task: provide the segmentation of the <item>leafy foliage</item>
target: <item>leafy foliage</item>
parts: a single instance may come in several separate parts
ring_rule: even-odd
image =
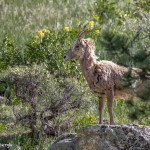
[[[47,64],[47,70],[48,70],[53,74],[57,75],[58,76],[75,76],[79,79],[83,79],[82,73],[81,73],[80,69],[79,64],[77,61],[73,60],[70,62],[64,62],[63,58],[65,53],[70,49],[79,33],[82,29],[75,27],[72,28],[66,27],[62,30],[61,30],[49,29],[51,30],[44,29],[37,32],[37,35],[30,37],[30,40],[26,43],[26,47],[24,49],[22,53],[21,52],[15,45],[15,44],[10,38],[6,37],[3,41],[1,45],[2,49],[1,56],[1,69],[7,69],[8,66],[18,66],[24,64],[22,65],[30,66],[35,63],[38,64],[44,63]],[[96,25],[95,27],[90,34],[91,37],[95,38],[97,43],[99,40],[99,31]],[[91,26],[91,23],[87,23],[86,26]]]
[[[10,66],[13,66],[18,65],[22,62],[23,62],[20,50],[17,47],[14,41],[10,39],[8,35],[7,34],[3,41],[1,45],[0,46],[1,51],[0,52],[0,70],[7,69],[9,65]]]
[[[84,96],[85,92],[84,88],[80,86],[80,85],[76,80],[72,81],[68,78],[64,79],[64,78],[56,78],[47,71],[45,65],[34,65],[31,67],[19,67],[11,68],[5,73],[1,76],[1,80],[7,82],[12,88],[11,90],[12,92],[10,97],[11,103],[14,106],[13,113],[14,114],[16,123],[21,120],[23,126],[27,126],[30,127],[33,134],[37,133],[38,130],[41,130],[43,134],[57,135],[58,133],[63,132],[60,130],[66,130],[70,127],[65,125],[65,122],[70,124],[71,118],[68,117],[63,119],[63,121],[59,120],[59,116],[63,116],[67,112],[73,112],[77,109],[81,109],[87,107],[87,105],[85,101],[86,97]],[[21,105],[20,109],[17,108]]]
[[[150,105],[149,106],[150,96],[150,92],[149,94],[150,89],[149,85],[150,79],[150,70],[149,66],[150,62],[150,55],[149,51],[150,45],[149,41],[150,41],[149,31],[150,22],[149,20],[150,14],[147,9],[147,7],[143,7],[143,3],[147,1],[142,1],[138,3],[134,2],[130,3],[124,2],[125,4],[121,7],[115,7],[121,4],[121,0],[117,5],[117,1],[111,1],[101,1],[97,2],[97,8],[95,13],[102,17],[106,17],[106,21],[100,22],[103,24],[107,22],[108,26],[104,26],[102,34],[102,38],[101,43],[103,47],[109,54],[109,56],[115,56],[115,61],[118,63],[127,67],[136,67],[142,69],[137,72],[137,76],[132,76],[131,71],[125,75],[125,82],[126,87],[134,89],[136,95],[140,100],[145,102],[145,105],[139,106],[133,103],[128,105],[137,108],[129,115],[133,120],[133,118],[137,120],[141,121],[143,117],[150,121],[149,115]],[[127,6],[132,8],[130,11],[126,10]],[[120,9],[122,13],[122,17],[119,17],[120,13]],[[138,6],[138,9],[135,7]],[[112,9],[117,8],[114,10]]]
[[[27,41],[27,48],[25,52],[26,59],[26,63],[29,64],[35,63],[39,64],[44,62],[45,63],[47,64],[47,69],[52,73],[56,72],[55,73],[63,75],[68,74],[77,75],[80,71],[79,66],[75,61],[69,62],[64,63],[63,57],[66,51],[70,48],[71,44],[73,44],[73,37],[76,37],[78,33],[76,29],[69,31],[61,30],[57,31],[53,29],[47,31],[50,31],[48,32],[40,31],[44,34],[43,38],[42,36],[38,34],[39,38],[40,39],[36,39],[34,36],[28,43]]]

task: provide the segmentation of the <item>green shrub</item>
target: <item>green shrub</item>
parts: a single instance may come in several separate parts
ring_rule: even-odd
[[[18,49],[14,42],[7,36],[6,37],[3,41],[1,45],[1,51],[0,55],[1,59],[1,65],[0,63],[1,70],[5,69],[9,66],[18,66],[24,64],[22,65],[30,66],[35,63],[38,64],[44,63],[47,64],[47,70],[51,72],[53,74],[57,74],[57,76],[75,76],[80,79],[84,79],[83,78],[78,61],[73,60],[67,62],[63,60],[64,54],[72,47],[75,40],[81,30],[82,26],[80,27],[74,27],[70,28],[68,27],[64,27],[64,29],[57,30],[55,29],[51,29],[49,30],[45,29],[38,31],[36,35],[29,38],[31,39],[26,43],[26,47],[23,49]],[[98,43],[99,43],[101,35],[100,36],[100,31],[98,28],[95,21],[91,21],[86,24],[84,28],[92,28],[91,31],[86,37],[90,37],[94,39],[97,47],[99,48],[100,47]],[[101,49],[101,58],[103,58],[103,52]]]
[[[45,29],[38,31],[37,35],[32,38],[31,39],[31,40],[26,43],[26,47],[24,55],[25,55],[26,60],[26,64],[31,64],[35,63],[39,64],[43,62],[47,64],[47,69],[52,73],[56,73],[57,75],[66,76],[70,75],[71,76],[76,76],[79,78],[83,78],[82,73],[81,73],[79,64],[77,61],[73,60],[69,62],[65,62],[63,59],[64,55],[73,45],[75,40],[79,33],[82,29],[75,27],[72,28],[66,27],[62,30],[58,30],[52,29],[49,30]],[[91,33],[87,36],[93,38],[98,42],[100,40],[99,35],[99,31],[95,26],[91,31]],[[90,23],[87,23],[86,27],[89,27]]]
[[[16,65],[20,65],[21,62],[22,64],[22,59],[20,50],[17,47],[14,41],[10,39],[8,35],[6,35],[6,36],[3,40],[2,44],[0,46],[0,71],[4,69],[4,70],[8,68],[8,66],[11,66],[12,67]]]
[[[88,97],[85,96],[85,91],[84,87],[79,84],[77,80],[73,80],[69,78],[56,78],[47,71],[45,65],[33,65],[30,67],[22,66],[19,67],[9,68],[8,71],[1,75],[0,81],[4,81],[9,85],[11,93],[10,97],[11,103],[13,106],[13,114],[15,117],[15,122],[21,122],[23,126],[25,126],[31,129],[32,133],[36,133],[40,130],[44,134],[56,135],[60,133],[64,130],[67,130],[72,127],[73,123],[70,127],[69,124],[74,120],[71,116],[69,117],[67,112],[72,113],[76,110],[81,109],[87,107],[87,103],[89,102]]]
[[[58,74],[76,74],[80,72],[79,70],[80,70],[76,62],[75,61],[71,62],[73,63],[67,62],[64,63],[63,57],[66,51],[69,50],[70,46],[73,42],[72,38],[77,35],[77,31],[74,30],[71,32],[63,30],[55,31],[57,30],[46,30],[46,29],[43,31],[38,31],[38,35],[37,35],[30,40],[26,45],[27,45],[27,49],[25,50],[26,62],[30,64],[35,63],[39,64],[44,62],[45,63],[46,63],[48,68],[47,69],[52,73],[56,72]]]

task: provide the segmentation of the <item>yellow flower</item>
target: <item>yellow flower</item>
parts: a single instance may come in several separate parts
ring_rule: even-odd
[[[89,24],[90,27],[92,28],[94,25],[94,21],[90,21]]]
[[[94,119],[95,117],[95,115],[93,115],[90,117]]]
[[[64,27],[65,30],[68,31],[71,29],[68,27]]]
[[[78,24],[80,22],[77,18],[76,21]]]
[[[41,37],[44,37],[44,33],[41,33]]]
[[[69,69],[68,71],[69,75],[71,72]]]
[[[87,113],[87,117],[90,118],[90,117]]]
[[[50,33],[50,30],[46,30],[46,33]]]
[[[96,124],[96,121],[92,121],[93,124]]]
[[[41,30],[46,33],[50,33],[50,31],[46,29]]]
[[[38,31],[38,33],[42,36],[40,37],[44,37],[44,33],[42,31]]]
[[[41,30],[44,32],[45,32],[48,30],[46,29]]]
[[[93,18],[96,20],[99,20],[99,15],[95,15]]]
[[[38,31],[38,35],[39,33],[41,36],[42,32],[43,31]]]
[[[99,34],[99,30],[95,30],[95,34]]]
[[[39,39],[39,36],[34,36],[35,39]]]

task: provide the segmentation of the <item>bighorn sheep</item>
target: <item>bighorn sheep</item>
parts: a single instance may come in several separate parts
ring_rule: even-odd
[[[89,38],[88,39],[84,39],[84,35],[90,30],[86,29],[85,28],[78,36],[72,48],[64,55],[64,59],[68,61],[69,60],[74,59],[78,59],[79,61],[82,72],[87,82],[93,93],[97,95],[99,98],[99,123],[103,125],[103,111],[105,103],[105,98],[107,98],[107,104],[108,110],[110,117],[110,123],[111,125],[115,124],[113,114],[113,100],[115,91],[121,90],[122,89],[121,79],[124,73],[128,71],[130,69],[116,64],[110,61],[103,60],[98,62],[96,59],[96,56],[94,52],[95,48],[95,45],[93,40]]]

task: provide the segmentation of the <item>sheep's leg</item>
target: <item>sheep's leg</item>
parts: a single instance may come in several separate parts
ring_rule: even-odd
[[[103,124],[103,112],[105,104],[105,99],[103,97],[99,97],[99,124]]]
[[[113,114],[113,104],[114,90],[113,89],[109,89],[107,92],[107,104],[108,110],[110,117],[110,124],[113,125],[115,124]]]

